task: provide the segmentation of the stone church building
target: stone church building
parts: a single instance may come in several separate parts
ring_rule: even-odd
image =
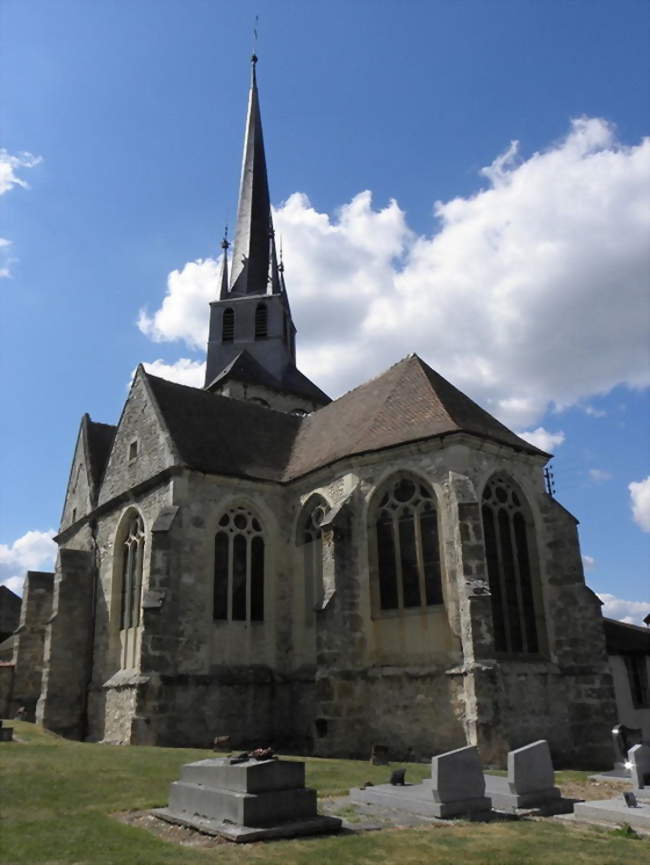
[[[422,758],[469,743],[479,745],[485,762],[502,762],[507,749],[547,737],[556,760],[591,766],[608,762],[614,705],[599,603],[584,581],[575,520],[545,489],[543,469],[550,456],[522,440],[413,354],[334,401],[295,366],[295,328],[273,231],[254,57],[233,255],[225,240],[222,273],[211,307],[205,387],[195,389],[152,376],[139,367],[116,426],[82,417],[59,532],[51,615],[44,638],[43,674],[35,718],[62,735],[121,743],[209,746],[215,735],[230,735],[236,744],[302,748],[318,755],[368,755],[372,743],[387,744],[394,758]]]

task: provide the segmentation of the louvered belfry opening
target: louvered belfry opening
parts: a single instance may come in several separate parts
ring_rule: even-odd
[[[540,647],[531,562],[531,537],[532,527],[529,523],[526,504],[522,494],[509,479],[503,476],[496,476],[488,482],[483,493],[482,514],[485,545],[491,596],[496,651],[505,654],[537,654]]]
[[[258,303],[255,310],[255,340],[262,339],[268,337],[268,311],[266,303]]]
[[[437,516],[433,492],[418,479],[407,476],[399,476],[391,482],[379,501],[374,528],[375,534],[380,611],[396,610],[431,606],[443,603]]]
[[[224,309],[222,323],[222,342],[232,342],[234,338],[235,312],[231,307]]]

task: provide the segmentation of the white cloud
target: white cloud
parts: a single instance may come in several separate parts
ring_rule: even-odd
[[[629,624],[634,624],[639,625],[643,624],[643,618],[650,613],[650,601],[631,601],[620,599],[609,593],[596,592],[598,596],[603,603],[602,614],[606,617],[620,620]]]
[[[588,472],[590,479],[596,483],[604,482],[611,479],[612,477],[611,473],[605,470],[597,468],[591,468]]]
[[[516,433],[526,441],[532,444],[536,447],[548,453],[552,453],[555,448],[560,446],[565,440],[564,432],[560,431],[554,433],[546,430],[541,426],[534,430]]]
[[[153,375],[185,385],[196,387],[202,387],[204,382],[205,372],[205,363],[199,362],[186,358],[182,358],[174,363],[168,364],[161,359],[156,360],[150,363],[143,363],[145,370]]]
[[[600,418],[606,416],[607,412],[604,410],[598,409],[590,405],[586,405],[584,409],[585,413],[590,416],[596,418]]]
[[[370,192],[361,192],[333,216],[318,212],[305,195],[294,193],[275,213],[276,231],[283,236],[289,293],[299,333],[299,361],[303,371],[336,396],[413,351],[508,424],[521,429],[536,423],[550,404],[560,409],[607,392],[619,383],[638,388],[650,384],[647,340],[650,209],[650,138],[633,147],[620,144],[612,126],[600,118],[574,119],[566,137],[549,148],[524,159],[515,142],[482,171],[488,185],[474,195],[434,204],[438,229],[430,236],[415,236],[395,200],[382,209],[374,209]],[[152,315],[142,312],[139,327],[155,341],[182,340],[195,349],[205,348],[209,301],[217,296],[218,264],[209,259],[190,263],[170,275],[163,305]]]
[[[42,157],[34,155],[28,152],[23,152],[13,155],[8,152],[5,148],[0,148],[0,195],[4,194],[16,186],[24,188],[29,188],[29,184],[16,173],[19,169],[31,168],[42,162]]]
[[[628,485],[631,501],[631,506],[634,520],[644,532],[650,532],[650,475],[643,480],[638,482],[633,482]]]
[[[42,157],[25,152],[14,155],[10,154],[5,148],[0,148],[0,195],[3,195],[15,187],[29,188],[29,184],[15,172],[21,169],[31,168],[42,162]],[[12,241],[6,238],[0,238],[0,278],[11,278],[11,265],[19,260],[10,254]]]
[[[52,569],[57,550],[57,546],[52,539],[56,533],[52,530],[44,532],[32,530],[27,532],[10,545],[0,544],[0,583],[8,586],[12,591],[20,593],[26,570],[33,570]]]
[[[593,556],[583,554],[582,557],[583,566],[585,570],[590,570],[594,568],[596,564],[596,560]]]

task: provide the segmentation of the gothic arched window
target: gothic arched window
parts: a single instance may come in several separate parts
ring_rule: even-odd
[[[376,511],[374,530],[380,610],[390,610],[431,606],[443,603],[437,518],[433,493],[418,479],[408,476],[398,476],[392,480],[379,500]]]
[[[243,506],[235,506],[225,512],[219,521],[215,539],[213,614],[214,620],[243,621],[264,621],[264,571],[265,549],[262,525],[256,515],[249,509]]]
[[[121,631],[140,625],[143,564],[145,536],[143,520],[137,512],[133,512],[128,519],[125,536],[121,546],[122,566],[121,585],[120,622]]]
[[[234,338],[234,334],[235,314],[233,308],[226,308],[223,313],[222,324],[222,342],[232,342]]]
[[[267,338],[267,330],[268,310],[265,303],[258,303],[255,312],[255,339]]]
[[[494,628],[495,646],[497,652],[515,654],[536,654],[539,650],[539,640],[531,561],[531,549],[532,525],[523,496],[510,480],[502,476],[495,476],[486,484],[482,500],[482,516]]]
[[[323,591],[322,533],[321,524],[327,509],[327,503],[320,497],[316,497],[309,500],[299,522],[297,544],[302,547],[305,608],[305,621],[309,624],[313,622],[315,608],[321,600]]]

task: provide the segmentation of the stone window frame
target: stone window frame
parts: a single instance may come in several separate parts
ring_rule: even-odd
[[[131,463],[137,460],[139,453],[139,442],[137,438],[135,438],[129,443],[128,450],[128,462]]]
[[[144,594],[148,551],[148,536],[147,525],[142,511],[133,504],[123,511],[118,522],[113,543],[110,624],[111,643],[114,647],[114,657],[117,669],[131,669],[137,667],[138,661],[140,635],[142,630],[142,599]],[[139,528],[134,535],[133,529],[135,522],[139,522]],[[130,596],[130,602],[127,607],[127,600]]]
[[[296,526],[295,537],[295,543],[301,554],[301,566],[299,570],[301,575],[304,594],[303,619],[304,624],[308,626],[313,625],[315,620],[314,611],[321,608],[324,594],[323,579],[323,561],[322,530],[319,524],[330,509],[330,505],[321,493],[314,493],[307,498],[300,511]]]
[[[367,526],[368,552],[372,617],[374,619],[391,618],[430,613],[444,608],[445,565],[443,551],[442,518],[440,502],[434,486],[429,479],[409,469],[396,469],[384,477],[373,492],[368,509]],[[423,562],[424,556],[422,544],[421,527],[417,519],[413,521],[419,596],[419,605],[404,605],[404,571],[402,558],[396,563],[396,577],[397,607],[382,608],[381,600],[380,571],[377,529],[379,512],[389,487],[394,490],[402,480],[411,481],[415,486],[424,488],[428,494],[428,500],[431,504],[430,512],[434,512],[437,543],[437,600],[433,603],[426,603],[426,576]],[[397,534],[398,543],[394,545],[394,553],[397,558],[399,547],[399,534]],[[421,514],[420,504],[415,504],[416,514]],[[402,502],[402,506],[409,505],[413,498]]]
[[[260,515],[259,509],[245,501],[232,501],[222,508],[216,520],[212,543],[213,556],[212,579],[212,619],[215,625],[229,625],[233,623],[263,625],[268,616],[269,601],[267,583],[269,568],[269,536],[265,528],[265,522]],[[234,594],[236,574],[235,569],[237,557],[241,555],[241,546],[236,538],[244,538],[246,546],[244,561],[244,615],[237,615],[236,600]],[[259,544],[254,543],[257,539],[261,539],[261,574],[255,575],[254,571],[260,562]],[[238,515],[245,516],[246,525],[238,526],[234,520]],[[217,589],[225,584],[225,594]],[[220,536],[226,538],[225,550]],[[224,564],[226,573],[223,580]]]
[[[539,556],[538,535],[533,512],[528,496],[510,473],[499,470],[491,473],[484,482],[479,496],[487,578],[490,588],[495,654],[500,658],[536,660],[548,654],[548,641]],[[502,526],[492,534],[486,530],[486,508],[493,512],[493,527],[495,510]],[[509,488],[504,501],[497,501],[497,488]],[[495,557],[500,565],[498,583],[493,582]],[[499,514],[508,512],[508,538],[504,534],[504,521]],[[493,485],[494,489],[486,500],[489,488]],[[512,574],[514,581],[508,579],[507,572]],[[521,634],[521,641],[517,634],[517,626]],[[509,544],[510,556],[507,550]]]

